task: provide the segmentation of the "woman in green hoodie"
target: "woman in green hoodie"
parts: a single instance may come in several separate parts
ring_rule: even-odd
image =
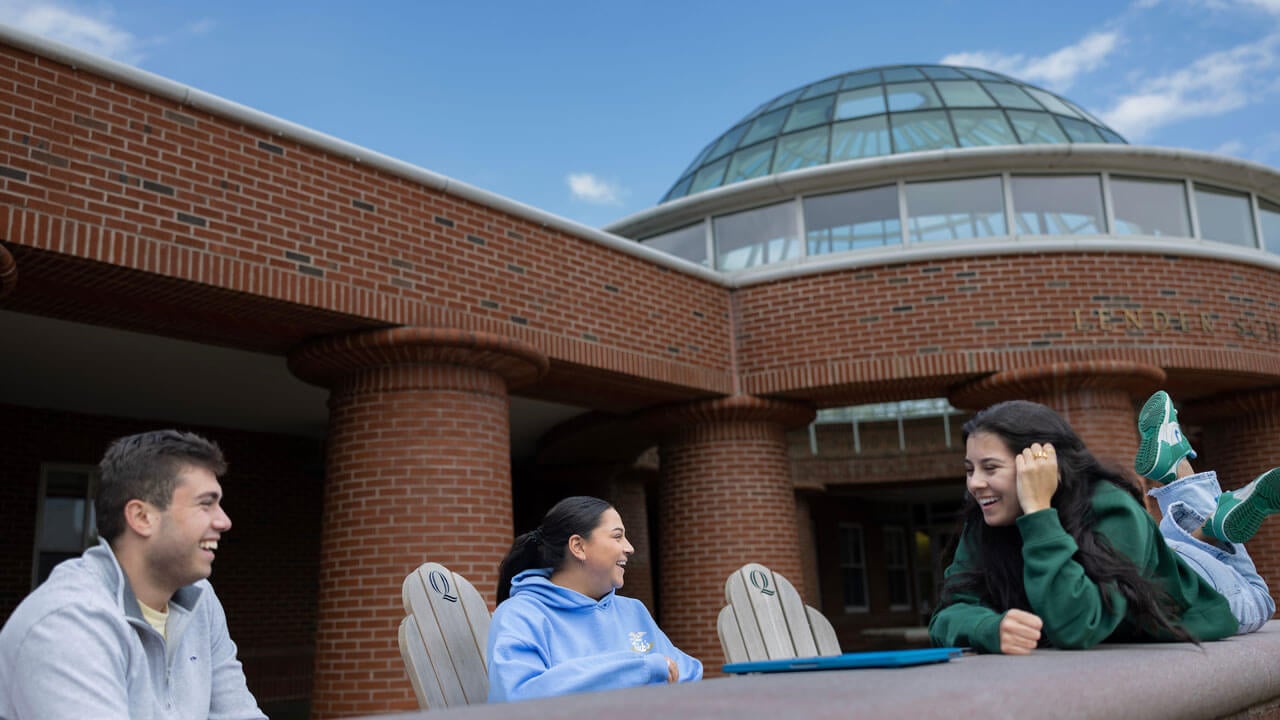
[[[1159,527],[1142,506],[1140,491],[1117,469],[1099,463],[1064,419],[1045,405],[1023,401],[1002,402],[977,414],[965,426],[967,494],[963,530],[944,584],[942,600],[930,623],[931,639],[939,646],[972,646],[977,651],[1025,655],[1037,647],[1087,648],[1102,642],[1207,641],[1256,630],[1275,612],[1275,604],[1242,543],[1254,534],[1263,517],[1280,509],[1280,469],[1270,471],[1236,493],[1220,493],[1214,472],[1194,473],[1188,460],[1195,456],[1180,429],[1168,394],[1157,392],[1139,414],[1141,439],[1136,470],[1162,484],[1150,492],[1161,505],[1163,519]]]

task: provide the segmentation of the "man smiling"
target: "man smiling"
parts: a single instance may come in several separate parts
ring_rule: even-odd
[[[219,446],[197,435],[165,430],[116,439],[103,457],[95,508],[100,541],[79,558],[59,564],[47,581],[21,603],[0,632],[0,717],[8,720],[76,718],[162,718],[248,720],[265,718],[248,688],[228,632],[224,611],[208,581],[220,538],[232,525],[221,505],[222,491],[218,478],[227,467]]]

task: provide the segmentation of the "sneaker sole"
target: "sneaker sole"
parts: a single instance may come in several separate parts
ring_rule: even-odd
[[[1161,390],[1147,400],[1139,414],[1138,427],[1141,439],[1135,458],[1135,470],[1145,478],[1156,466],[1159,454],[1159,430],[1168,419],[1172,406],[1169,396]],[[1149,478],[1157,482],[1165,482],[1165,478],[1160,479]]]
[[[1252,484],[1253,488],[1249,495],[1228,511],[1221,524],[1222,536],[1232,542],[1244,543],[1251,539],[1268,516],[1280,511],[1280,468],[1275,468],[1258,477]]]

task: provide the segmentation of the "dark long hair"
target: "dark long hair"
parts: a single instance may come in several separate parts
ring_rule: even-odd
[[[568,541],[574,534],[586,538],[599,523],[604,512],[612,507],[607,501],[588,496],[573,496],[561,500],[547,512],[538,528],[518,536],[500,566],[496,601],[500,603],[509,597],[512,579],[519,573],[532,568],[560,568],[564,561]]]
[[[1140,504],[1141,492],[1119,469],[1102,464],[1086,447],[1068,423],[1053,410],[1041,404],[1025,401],[1001,402],[978,413],[963,426],[964,441],[976,433],[988,433],[999,438],[1013,456],[1034,443],[1051,443],[1056,451],[1060,481],[1050,505],[1057,509],[1062,526],[1075,540],[1079,550],[1073,556],[1091,580],[1101,586],[1114,586],[1128,602],[1132,619],[1145,631],[1160,631],[1182,641],[1196,641],[1175,619],[1186,609],[1178,606],[1164,588],[1142,575],[1134,563],[1112,548],[1106,537],[1093,530],[1096,520],[1092,511],[1092,497],[1098,484],[1107,481],[1131,495]],[[1000,612],[1015,608],[1031,612],[1023,582],[1022,537],[1017,526],[991,527],[984,522],[980,505],[966,492],[959,543],[964,543],[973,568],[948,578],[942,592],[941,606],[955,602],[958,592],[977,596]],[[1110,605],[1110,594],[1104,591],[1100,595],[1105,607]]]

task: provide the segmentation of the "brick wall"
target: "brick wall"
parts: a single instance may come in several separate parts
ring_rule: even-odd
[[[492,332],[535,343],[556,361],[713,392],[728,389],[729,339],[723,328],[729,294],[721,287],[586,240],[259,130],[9,47],[0,47],[0,186],[0,238],[15,245],[95,261],[365,319],[369,325],[416,325]],[[58,299],[36,297],[43,279],[58,277],[62,267],[53,264],[43,276],[40,263],[18,256],[24,287],[12,301],[27,310],[48,312]],[[140,302],[135,314],[114,319],[144,331],[160,323]],[[63,282],[99,283],[90,271]]]
[[[1168,369],[1171,389],[1187,398],[1211,394],[1243,381],[1235,373],[1280,374],[1280,275],[1268,269],[1200,258],[1109,253],[1016,255],[905,263],[822,274],[749,287],[738,291],[739,368],[744,391],[755,394],[819,395],[824,405],[855,404],[907,397],[938,397],[962,380],[1002,370],[1097,358],[1138,362]]]
[[[233,640],[237,642],[251,688],[262,703],[309,694],[316,613],[321,473],[319,442],[304,439],[215,428],[180,426],[219,442],[231,466],[224,480],[225,507],[234,524],[221,545],[211,580],[226,610]],[[0,433],[5,439],[5,461],[0,464],[0,623],[4,622],[30,589],[33,540],[40,466],[44,462],[96,465],[111,440],[124,435],[174,426],[163,421],[145,421],[38,410],[0,404]]]

